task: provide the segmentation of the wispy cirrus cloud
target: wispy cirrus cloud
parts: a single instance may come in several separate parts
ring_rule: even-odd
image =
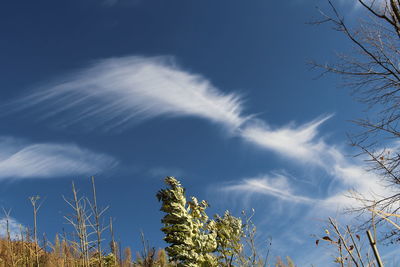
[[[242,180],[238,183],[227,185],[221,188],[224,191],[230,192],[251,193],[255,193],[267,195],[276,198],[293,203],[308,203],[314,201],[311,198],[300,196],[294,193],[293,186],[289,182],[287,177],[279,174],[274,176],[269,175],[265,175],[253,178],[246,178]]]
[[[318,197],[312,191],[307,194],[298,184],[288,182],[290,179],[284,174],[267,174],[250,178],[245,178],[233,181],[229,184],[222,185],[218,187],[220,191],[233,191],[240,192],[247,195],[267,195],[292,205],[301,203],[310,205],[313,215],[325,216],[329,212],[342,210],[348,208],[356,208],[363,204],[353,196],[361,196],[371,200],[375,199],[377,200],[397,193],[391,188],[384,185],[376,173],[367,170],[364,166],[363,159],[352,159],[345,156],[343,151],[333,145],[329,145],[319,138],[315,140],[311,140],[309,146],[305,146],[307,152],[306,156],[313,155],[312,159],[300,161],[316,166],[325,174],[324,179],[330,179],[329,184],[334,184],[325,189],[326,193]],[[297,155],[292,155],[297,164],[302,154]],[[317,191],[321,188],[311,184],[310,187]],[[269,147],[260,146],[270,150]],[[296,153],[295,147],[292,152]],[[316,145],[319,149],[314,149]],[[285,153],[286,149],[281,152]],[[299,169],[299,173],[303,172]]]
[[[275,128],[249,114],[244,114],[243,101],[239,95],[234,93],[225,93],[213,86],[211,82],[201,75],[191,73],[177,66],[173,57],[151,57],[129,56],[125,57],[101,60],[84,69],[36,90],[31,94],[11,103],[11,110],[25,110],[29,109],[40,118],[44,119],[55,117],[65,125],[70,126],[81,123],[92,129],[101,127],[112,131],[131,126],[141,121],[157,117],[180,117],[189,116],[202,118],[227,127],[235,134],[256,145],[284,156],[304,160],[316,159],[315,155],[324,148],[322,143],[317,140],[318,127],[332,116],[328,115],[302,125],[291,125]]]
[[[333,115],[328,115],[321,118],[299,126],[294,125],[290,125],[274,129],[273,129],[264,122],[253,120],[253,123],[242,129],[241,135],[244,139],[253,143],[261,147],[278,153],[284,156],[307,162],[311,161],[315,162],[320,160],[318,156],[325,147],[323,141],[316,138],[318,134],[318,127]]]
[[[0,179],[33,178],[45,178],[60,177],[74,175],[92,175],[111,168],[117,164],[117,161],[113,158],[104,154],[96,153],[73,144],[39,143],[29,143],[20,139],[5,137],[0,138]]]
[[[273,127],[250,114],[244,114],[243,101],[238,94],[224,92],[213,86],[211,82],[203,76],[189,72],[178,66],[172,57],[156,57],[128,56],[126,57],[105,59],[96,62],[90,66],[41,88],[31,94],[12,103],[12,109],[31,109],[42,118],[55,117],[66,126],[72,126],[81,123],[92,129],[99,127],[109,130],[120,130],[142,121],[157,117],[181,117],[188,116],[202,118],[227,128],[235,135],[263,149],[279,154],[291,163],[311,164],[325,171],[338,185],[331,197],[342,194],[350,187],[366,192],[377,183],[373,175],[366,176],[364,170],[344,156],[344,152],[333,144],[329,144],[320,136],[319,127],[332,116],[324,116],[310,122],[298,125],[292,124],[280,127]],[[241,186],[236,188],[246,189],[254,193],[266,192],[281,198],[290,198],[290,195],[279,195],[280,188],[269,179],[259,180],[242,180]],[[307,196],[292,196],[298,199],[307,199]],[[360,175],[368,178],[359,179]],[[86,165],[81,169],[88,169]]]
[[[239,96],[233,93],[227,94],[220,91],[216,88],[205,78],[200,75],[190,73],[179,68],[172,57],[150,57],[131,56],[119,58],[113,58],[101,60],[81,71],[71,75],[66,79],[57,81],[52,85],[45,86],[34,93],[11,104],[20,109],[34,108],[36,110],[43,107],[39,112],[39,117],[44,118],[58,116],[65,125],[71,125],[82,122],[93,127],[102,127],[109,130],[117,130],[125,126],[129,126],[139,121],[161,116],[193,116],[207,119],[231,128],[237,128],[247,119],[241,116],[241,101]]]

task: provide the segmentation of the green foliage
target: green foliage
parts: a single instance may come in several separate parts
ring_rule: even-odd
[[[165,182],[169,188],[160,190],[157,195],[158,200],[162,202],[161,211],[167,213],[162,220],[164,227],[161,229],[165,234],[164,240],[170,244],[166,249],[171,259],[178,262],[178,266],[217,266],[217,257],[211,253],[217,250],[217,234],[214,230],[215,226],[215,222],[209,220],[205,211],[208,206],[206,200],[199,203],[196,198],[192,197],[191,201],[187,202],[185,194],[185,190],[180,183],[173,177],[166,177]]]
[[[251,221],[251,217],[245,217],[245,223],[239,218],[232,216],[229,211],[226,211],[223,216],[215,215],[213,219],[209,219],[206,210],[209,204],[204,200],[200,202],[194,197],[187,201],[185,191],[180,182],[173,177],[166,177],[165,181],[167,188],[159,191],[157,195],[158,200],[162,202],[161,211],[167,213],[162,220],[164,227],[161,229],[165,234],[164,240],[170,244],[166,249],[170,258],[181,266],[263,266],[263,261],[257,252],[255,244],[255,233],[256,229],[254,225]]]
[[[237,256],[241,254],[243,250],[243,245],[241,241],[244,236],[242,220],[239,218],[232,216],[229,211],[226,211],[223,217],[218,216],[220,215],[215,215],[215,229],[217,233],[217,250],[219,257],[220,264],[222,264],[225,266],[232,266],[234,262],[238,260]]]

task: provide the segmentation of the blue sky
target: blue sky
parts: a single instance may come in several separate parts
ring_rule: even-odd
[[[241,210],[255,208],[260,245],[271,235],[273,255],[290,256],[301,266],[324,260],[320,255],[331,256],[322,248],[315,248],[313,234],[320,233],[326,216],[337,216],[342,208],[354,204],[343,194],[352,187],[366,194],[373,188],[375,193],[387,194],[386,190],[377,184],[374,176],[363,169],[361,159],[352,158],[353,151],[347,145],[346,133],[355,129],[348,121],[363,116],[364,107],[354,102],[346,89],[338,88],[339,78],[330,76],[314,79],[319,74],[310,70],[306,63],[310,58],[322,62],[335,60],[334,52],[349,51],[349,44],[344,37],[325,26],[316,27],[305,24],[318,16],[315,6],[326,8],[325,1],[235,1],[83,0],[69,1],[9,1],[3,4],[0,13],[1,100],[0,149],[0,205],[11,209],[16,224],[32,225],[29,196],[40,195],[45,199],[39,215],[39,232],[46,231],[49,238],[67,226],[63,216],[70,211],[61,196],[70,196],[71,180],[75,182],[82,192],[90,192],[89,176],[95,175],[101,204],[111,206],[107,216],[114,217],[117,237],[125,244],[140,250],[140,229],[155,247],[163,246],[160,220],[162,216],[155,195],[166,175],[174,175],[183,182],[189,195],[194,195],[211,203],[210,213],[221,213],[228,208],[239,216]],[[361,11],[353,4],[338,0],[337,4],[350,23]]]

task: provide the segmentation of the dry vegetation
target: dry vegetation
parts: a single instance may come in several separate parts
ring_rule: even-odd
[[[213,219],[209,219],[205,211],[209,204],[205,201],[199,202],[194,196],[188,202],[185,195],[185,190],[174,177],[166,177],[167,188],[160,190],[157,195],[162,204],[161,210],[167,213],[162,220],[164,226],[161,230],[166,234],[164,240],[170,245],[164,249],[156,249],[150,245],[141,232],[141,239],[142,251],[132,254],[130,247],[123,248],[115,239],[112,218],[106,226],[101,223],[106,209],[98,209],[95,184],[92,176],[92,195],[91,199],[79,196],[74,184],[72,186],[72,200],[64,199],[73,211],[73,215],[65,217],[74,231],[70,233],[57,234],[53,240],[48,240],[44,234],[40,239],[37,230],[37,217],[41,205],[40,198],[36,196],[29,198],[33,210],[32,229],[26,229],[21,226],[19,233],[11,232],[10,228],[11,221],[10,212],[3,209],[5,221],[6,235],[0,239],[0,267],[7,266],[17,267],[28,266],[102,267],[110,266],[117,267],[166,267],[171,266],[228,267],[232,266],[251,267],[271,266],[280,267],[293,267],[297,265],[288,257],[269,260],[269,248],[263,251],[255,244],[256,228],[252,221],[254,212],[250,216],[243,212],[242,217],[234,217],[227,211],[223,216],[215,215]],[[357,231],[348,226],[342,227],[334,220],[329,218],[327,227],[322,236],[316,236],[316,247],[326,244],[335,255],[329,264],[333,262],[341,267],[350,266],[383,266],[376,245],[376,231],[374,223],[368,233]],[[375,217],[381,218],[397,229],[400,227],[392,220],[400,215],[386,213],[378,210],[371,209],[371,214]],[[109,240],[104,239],[103,234],[110,236]]]
[[[142,250],[133,254],[129,247],[123,248],[115,241],[113,219],[106,225],[102,224],[104,214],[108,208],[98,209],[95,183],[93,176],[91,180],[92,186],[91,199],[83,196],[79,196],[76,187],[72,183],[72,199],[64,199],[66,203],[73,211],[73,215],[65,216],[65,220],[72,226],[73,232],[69,233],[56,234],[53,240],[48,240],[44,234],[40,239],[37,230],[37,218],[42,203],[39,196],[29,197],[33,210],[32,229],[20,227],[19,233],[11,232],[10,225],[12,221],[9,211],[3,209],[5,224],[6,236],[0,237],[0,267],[17,267],[28,266],[32,267],[43,266],[80,267],[109,267],[149,267],[188,266],[185,262],[167,254],[167,250],[174,246],[173,244],[165,249],[156,249],[150,245],[141,232],[141,240]],[[268,257],[263,259],[254,246],[255,226],[246,216],[245,224],[241,225],[241,219],[236,218],[236,222],[240,221],[239,229],[224,224],[224,218],[234,219],[228,212],[223,217],[215,216],[219,228],[225,230],[222,250],[222,254],[218,254],[217,246],[207,254],[217,259],[218,255],[223,255],[220,262],[200,264],[195,262],[193,266],[263,266],[294,267],[295,265],[289,257],[285,258],[287,263],[280,258],[275,259],[273,264],[269,263]],[[232,229],[236,231],[237,237],[235,241],[237,251],[233,252],[233,242],[229,240]],[[193,202],[189,208],[184,205],[182,209],[194,209]],[[108,241],[103,237],[105,233],[110,237]],[[180,231],[176,230],[171,236],[178,235]],[[240,263],[235,265],[234,259]],[[242,230],[247,236],[242,235]],[[171,189],[163,189],[167,191]]]

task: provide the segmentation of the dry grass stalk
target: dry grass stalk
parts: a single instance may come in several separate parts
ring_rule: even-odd
[[[35,253],[35,257],[37,266],[39,266],[39,247],[37,235],[37,215],[42,203],[37,202],[40,200],[40,196],[36,195],[29,198],[30,201],[32,205],[33,209],[34,231],[34,235]]]
[[[102,261],[103,252],[101,246],[102,241],[103,241],[102,237],[102,233],[108,228],[103,226],[101,222],[100,223],[102,215],[107,211],[108,207],[105,208],[100,210],[98,208],[97,201],[97,197],[95,183],[94,177],[92,175],[91,179],[92,187],[93,202],[88,201],[89,204],[91,209],[94,216],[94,221],[93,223],[89,221],[90,224],[92,228],[93,228],[96,235],[97,251],[97,255],[99,267],[103,267],[103,259]]]

